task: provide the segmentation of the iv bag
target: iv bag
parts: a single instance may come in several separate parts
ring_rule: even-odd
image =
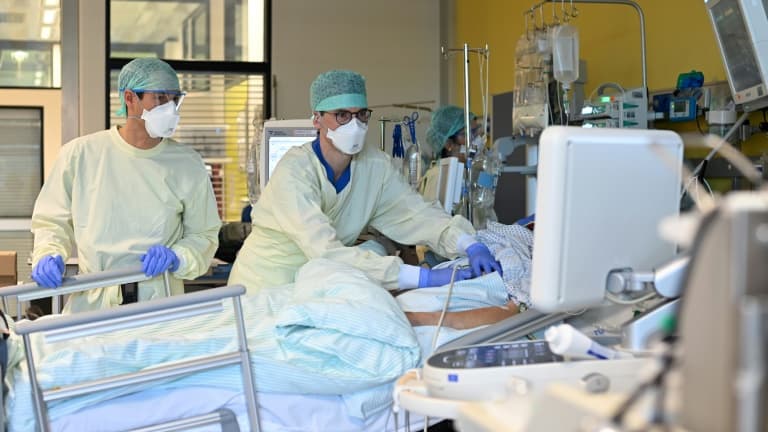
[[[554,78],[563,85],[564,88],[569,88],[571,83],[577,80],[579,76],[579,42],[578,29],[570,24],[566,24],[554,28],[552,45],[553,51],[553,70]]]

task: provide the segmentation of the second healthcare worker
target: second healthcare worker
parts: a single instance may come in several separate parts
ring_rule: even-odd
[[[387,289],[402,289],[443,285],[449,283],[452,269],[428,269],[405,264],[398,256],[383,256],[353,245],[366,227],[371,226],[394,241],[407,245],[426,244],[445,257],[469,256],[471,269],[460,269],[455,280],[467,279],[502,269],[486,247],[475,240],[473,226],[463,217],[451,217],[435,204],[429,203],[412,190],[382,151],[364,146],[370,116],[364,78],[353,71],[333,70],[319,75],[311,85],[310,94],[313,124],[319,132],[316,140],[291,149],[280,161],[252,212],[253,227],[234,264],[228,283],[242,284],[251,292],[264,288],[293,282],[298,269],[311,259],[323,258],[344,262],[362,270]]]
[[[171,290],[173,294],[183,293],[182,279],[193,279],[207,271],[218,244],[218,232],[221,225],[210,180],[200,155],[191,148],[170,139],[179,121],[179,106],[183,97],[176,72],[160,59],[143,58],[131,61],[122,68],[118,78],[122,114],[126,115],[125,125],[77,138],[64,146],[37,199],[32,218],[34,241],[32,278],[43,286],[54,288],[62,284],[64,262],[76,247],[80,273],[96,272],[141,264],[144,272],[153,278],[138,285],[138,300],[147,300],[164,295],[160,274],[167,270],[171,272]],[[71,294],[63,311],[71,312],[116,306],[122,302],[120,290],[116,286]]]

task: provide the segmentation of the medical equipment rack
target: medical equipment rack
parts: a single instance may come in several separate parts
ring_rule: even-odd
[[[51,430],[47,414],[47,402],[64,399],[132,384],[145,383],[236,364],[240,365],[250,429],[255,432],[259,432],[259,426],[254,379],[247,343],[244,320],[240,296],[246,292],[242,285],[233,285],[172,297],[168,297],[106,309],[51,317],[41,320],[32,321],[22,320],[17,323],[15,332],[23,338],[38,431],[47,432]],[[42,332],[46,341],[55,342],[120,330],[221,311],[226,298],[232,298],[237,332],[238,349],[229,353],[212,355],[143,370],[46,390],[41,389],[37,380],[34,358],[29,335]],[[54,290],[31,283],[0,290],[0,296],[15,295],[21,301],[74,292],[121,283],[135,282],[147,279],[140,266],[130,268],[89,274],[65,279],[61,288]],[[144,427],[141,431],[161,431],[180,430],[214,424],[227,420],[224,415],[214,412]]]

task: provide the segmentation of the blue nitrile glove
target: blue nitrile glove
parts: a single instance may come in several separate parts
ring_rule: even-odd
[[[437,269],[432,269],[422,268],[420,271],[418,287],[420,288],[431,287],[437,287],[446,285],[450,283],[453,270],[452,266],[447,268]],[[454,279],[454,282],[473,278],[472,271],[468,268],[459,268],[456,272]]]
[[[498,272],[500,276],[503,276],[502,268],[500,264],[493,256],[488,248],[484,244],[477,242],[469,246],[466,250],[474,277],[478,277],[486,273],[490,273],[494,271]]]
[[[167,270],[173,272],[177,270],[180,263],[178,258],[174,252],[168,247],[161,245],[156,245],[151,247],[150,247],[146,254],[141,256],[142,266],[142,270],[148,277],[154,277],[162,273]]]
[[[31,276],[39,285],[48,288],[55,288],[61,286],[65,267],[62,257],[58,255],[48,255],[41,258],[34,267],[32,271]]]
[[[515,224],[520,225],[527,227],[532,224],[535,223],[535,213],[530,215],[515,222]]]

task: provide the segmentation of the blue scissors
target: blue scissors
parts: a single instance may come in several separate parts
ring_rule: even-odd
[[[410,136],[411,138],[411,142],[415,144],[416,142],[416,137],[415,124],[419,117],[419,113],[415,110],[410,116],[404,115],[403,122],[409,129]]]

